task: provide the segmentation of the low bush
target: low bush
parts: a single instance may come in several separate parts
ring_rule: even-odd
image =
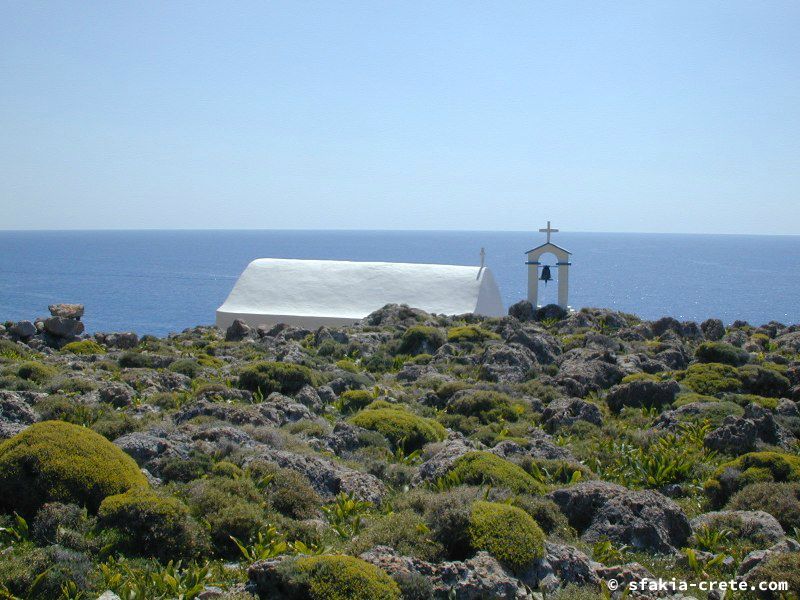
[[[126,351],[118,358],[118,365],[122,368],[155,368],[155,360],[152,355],[134,351]]]
[[[257,391],[266,396],[274,392],[285,394],[295,394],[306,385],[315,384],[315,379],[311,370],[305,366],[288,363],[264,361],[251,364],[240,372],[238,380],[238,387],[253,392]]]
[[[36,403],[36,410],[43,421],[53,420],[62,421],[83,426],[90,426],[99,418],[101,411],[98,407],[83,403],[77,400],[68,398],[61,395],[49,395]]]
[[[448,330],[447,338],[448,342],[456,343],[467,342],[479,343],[491,339],[500,339],[500,336],[490,331],[484,329],[476,325],[468,325],[455,327]]]
[[[88,429],[59,421],[45,421],[33,425],[22,432],[0,444],[0,503],[5,508],[27,516],[34,514],[45,502],[73,503],[87,507],[90,512],[95,512],[104,498],[124,492],[135,487],[147,487],[147,481],[132,458],[102,436]]]
[[[744,365],[749,361],[749,353],[742,349],[723,342],[704,342],[698,346],[695,352],[696,358],[702,363],[718,363],[727,364],[736,367]]]
[[[181,502],[175,498],[157,495],[149,489],[137,488],[121,494],[110,496],[104,499],[99,508],[98,513],[99,523],[104,527],[113,528],[123,533],[124,550],[130,554],[155,557],[163,561],[183,557],[197,557],[208,548],[204,530],[189,516],[189,509]]]
[[[545,535],[531,516],[519,508],[507,504],[482,501],[478,501],[472,507],[468,528],[471,546],[476,550],[483,550],[488,552],[502,563],[518,572],[524,570],[533,561],[544,556]]]
[[[762,396],[779,398],[788,394],[791,386],[789,379],[776,370],[755,365],[747,365],[739,369],[739,377],[742,383],[742,387],[745,392]]]
[[[266,497],[269,503],[275,510],[286,516],[296,519],[307,519],[318,515],[322,502],[321,498],[311,485],[308,478],[302,474],[291,469],[281,468],[276,465],[262,462],[259,466],[251,466],[250,472],[258,477],[265,478],[270,482],[265,486]]]
[[[91,340],[79,340],[81,341],[70,342],[61,348],[61,352],[74,354],[77,355],[98,355],[106,353],[106,349],[95,341]]]
[[[370,520],[352,544],[350,550],[352,554],[358,555],[380,545],[389,546],[404,556],[412,556],[422,560],[435,561],[442,556],[443,550],[442,545],[432,539],[430,530],[422,518],[411,510],[405,510],[392,513]]]
[[[705,490],[715,505],[720,506],[726,502],[734,493],[750,484],[762,482],[795,482],[800,481],[800,456],[776,452],[750,452],[721,465],[705,483]]]
[[[474,485],[489,485],[508,489],[514,492],[541,495],[544,491],[544,486],[537,481],[521,467],[492,453],[480,451],[474,451],[466,454],[457,459],[450,471],[451,476],[460,483]]]
[[[727,510],[742,510],[753,511],[762,510],[774,516],[780,523],[786,532],[791,532],[796,528],[800,528],[800,482],[786,483],[763,482],[748,485],[733,495],[726,506]]]
[[[735,392],[741,388],[741,382],[736,368],[731,366],[717,363],[702,363],[691,365],[682,375],[682,383],[691,390],[699,394],[714,396],[727,392]]]
[[[545,533],[549,535],[557,535],[563,538],[567,537],[571,534],[569,524],[566,517],[555,502],[543,497],[524,495],[517,495],[512,497],[511,503],[524,511],[531,516]]]
[[[196,518],[206,521],[213,546],[220,555],[230,558],[239,557],[239,550],[231,538],[232,536],[246,543],[259,531],[266,527],[267,521],[265,512],[266,502],[261,492],[250,477],[232,479],[225,477],[211,477],[190,482],[183,490],[183,496]]]
[[[58,371],[54,367],[35,361],[26,361],[19,365],[16,373],[18,377],[41,385],[57,375]]]
[[[759,583],[786,582],[788,586],[789,594],[782,592],[773,592],[765,591],[757,593],[759,597],[768,599],[789,598],[795,597],[800,587],[800,552],[789,552],[787,553],[774,553],[747,574],[747,582],[754,586]]]
[[[340,411],[344,413],[353,413],[365,408],[376,399],[371,392],[364,390],[346,390],[338,397],[338,406]]]
[[[7,339],[0,339],[0,358],[4,358],[8,359],[17,360],[25,358],[30,355],[30,351],[27,347],[20,343],[17,343]]]
[[[443,440],[446,436],[446,431],[443,426],[434,420],[419,416],[400,408],[369,408],[358,413],[350,419],[352,423],[360,427],[378,432],[385,436],[395,448],[401,448],[407,453],[421,448],[428,443]]]
[[[174,372],[182,374],[187,376],[193,378],[200,374],[202,367],[196,359],[190,358],[183,358],[185,359],[180,359],[173,362],[169,365],[168,370]]]
[[[475,416],[482,424],[493,423],[501,420],[506,421],[517,421],[524,410],[523,405],[515,404],[509,395],[497,392],[480,390],[465,394],[458,394],[449,400],[446,407],[447,412],[463,415],[468,417]]]
[[[297,558],[294,564],[296,576],[291,587],[302,590],[298,597],[307,598],[311,600],[399,600],[401,596],[397,584],[384,572],[377,567],[360,559],[348,556],[314,556]]]
[[[433,354],[439,347],[443,345],[445,340],[443,334],[438,328],[419,325],[408,328],[402,335],[398,349],[399,354],[415,355],[423,353],[429,354]]]

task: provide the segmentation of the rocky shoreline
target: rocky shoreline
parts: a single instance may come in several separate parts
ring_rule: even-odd
[[[52,305],[50,317],[0,325],[0,441],[1,530],[0,591],[19,597],[100,597],[179,597],[153,581],[179,581],[185,598],[463,598],[620,597],[626,584],[644,579],[786,581],[800,591],[800,325],[676,321],[669,316],[652,322],[602,308],[566,313],[554,305],[537,310],[521,301],[502,319],[434,316],[406,306],[388,305],[352,327],[305,330],[281,325],[253,328],[237,321],[226,331],[200,326],[163,338],[125,333],[84,334],[83,305]],[[697,593],[636,592],[633,597],[705,596]]]

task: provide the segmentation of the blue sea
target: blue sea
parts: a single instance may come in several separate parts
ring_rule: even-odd
[[[47,314],[47,305],[56,302],[77,302],[87,305],[84,320],[89,331],[131,331],[161,335],[195,325],[214,323],[214,314],[249,261],[262,257],[387,261],[479,265],[480,247],[486,248],[486,261],[495,276],[507,306],[525,297],[527,275],[524,252],[544,242],[542,234],[517,232],[363,231],[246,231],[94,231],[38,232],[0,231],[0,321],[30,319]],[[758,325],[772,320],[788,323],[800,323],[800,236],[676,235],[668,234],[557,233],[552,240],[572,252],[570,304],[575,308],[590,306],[623,310],[651,320],[667,315],[683,320],[701,320],[715,316],[728,323],[739,318]],[[555,301],[557,285],[553,282],[545,288],[544,302]]]

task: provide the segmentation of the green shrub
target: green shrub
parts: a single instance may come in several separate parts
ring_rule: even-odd
[[[777,407],[778,399],[765,397],[752,394],[726,394],[724,397],[725,401],[733,402],[743,407],[751,403],[756,404],[768,409],[773,410]]]
[[[383,545],[391,547],[404,556],[411,556],[428,561],[436,561],[441,555],[443,551],[441,544],[431,539],[430,530],[421,517],[412,511],[405,510],[384,515],[370,521],[353,542],[350,549],[353,554],[357,555],[367,551],[378,545]]]
[[[479,343],[487,340],[496,339],[500,339],[500,336],[490,331],[484,329],[476,325],[468,325],[455,327],[448,330],[447,338],[448,342],[456,343],[463,342],[472,342]]]
[[[692,364],[683,374],[682,383],[698,394],[713,396],[727,392],[736,392],[741,386],[737,369],[731,366],[717,363]]]
[[[124,492],[134,487],[147,486],[147,481],[132,458],[102,436],[88,429],[59,421],[44,421],[36,424],[0,444],[0,502],[6,509],[15,510],[24,515],[32,515],[42,504],[54,501],[84,505],[94,513],[105,497]]]
[[[101,413],[97,407],[86,404],[74,399],[70,399],[60,395],[50,395],[40,400],[36,405],[36,409],[42,420],[57,420],[83,426],[90,426],[97,420]]]
[[[396,583],[384,572],[375,566],[360,559],[348,556],[315,556],[296,559],[295,568],[302,578],[307,596],[311,600],[400,600],[400,591]]]
[[[774,592],[764,591],[758,592],[758,597],[771,599],[795,597],[800,589],[800,552],[789,552],[787,553],[774,553],[748,573],[747,580],[751,585],[756,585],[761,582],[768,583],[781,581],[787,583],[789,592]]]
[[[545,535],[531,516],[519,508],[507,504],[482,501],[477,501],[472,508],[468,528],[471,546],[476,550],[484,550],[515,571],[522,571],[533,561],[544,556]]]
[[[94,355],[105,354],[106,350],[103,346],[92,340],[81,340],[79,341],[71,342],[62,347],[61,351],[65,353],[71,353],[77,355]]]
[[[445,549],[445,557],[452,560],[461,560],[468,557],[471,549],[468,531],[468,526],[472,505],[480,491],[472,487],[458,487],[439,493],[422,490],[415,490],[405,499],[405,504],[411,509],[423,513],[426,521],[432,532],[432,539]]]
[[[118,363],[121,368],[155,368],[155,359],[150,355],[141,352],[133,351],[127,351],[122,354],[118,360]]]
[[[41,384],[49,380],[58,374],[58,371],[52,366],[34,361],[26,361],[19,365],[16,373],[18,377],[30,381]]]
[[[4,551],[3,559],[0,563],[0,597],[12,599],[21,598],[28,600],[50,600],[64,598],[61,587],[73,581],[78,589],[90,589],[92,565],[90,559],[86,554],[59,546],[50,546],[46,548],[40,548],[25,544]],[[11,592],[6,596],[4,588]]]
[[[378,432],[385,436],[395,448],[401,448],[407,453],[421,448],[427,443],[443,440],[446,436],[446,430],[437,422],[431,419],[421,417],[400,408],[369,408],[358,413],[350,419],[352,423],[360,427]]]
[[[752,511],[761,510],[770,514],[776,518],[787,532],[792,532],[794,528],[800,528],[800,483],[782,483],[764,482],[747,485],[733,496],[725,507],[729,510],[745,510]]]
[[[702,363],[719,363],[731,365],[735,367],[745,365],[749,360],[749,353],[742,349],[723,342],[704,342],[698,346],[695,352],[696,358]]]
[[[191,378],[196,377],[202,369],[201,366],[196,359],[190,358],[183,358],[185,359],[180,359],[173,362],[169,365],[168,370],[185,375]]]
[[[141,427],[142,423],[141,419],[137,419],[128,414],[114,411],[109,411],[101,414],[91,425],[91,429],[111,441],[112,441],[126,434],[137,430]]]
[[[625,384],[633,382],[644,381],[650,381],[655,382],[660,381],[659,377],[653,374],[641,372],[635,373],[625,376],[620,382],[621,384]]]
[[[0,339],[0,358],[16,360],[22,359],[27,357],[31,354],[29,349],[20,343],[16,343],[7,339]]]
[[[398,350],[399,354],[415,355],[423,353],[431,354],[437,349],[444,344],[444,337],[441,331],[434,327],[420,325],[411,327],[405,331],[401,338]]]
[[[484,485],[506,488],[517,493],[525,493],[539,495],[544,492],[544,486],[537,481],[521,467],[492,453],[480,451],[472,451],[458,458],[453,465],[450,472],[453,478],[463,484]]]
[[[269,473],[270,480],[266,488],[267,498],[271,506],[280,513],[292,518],[299,519],[311,518],[317,515],[322,504],[322,499],[311,485],[309,479],[302,474],[291,469],[277,467]],[[269,472],[263,471],[265,475]]]
[[[793,482],[800,481],[800,456],[774,452],[750,452],[721,465],[705,483],[705,490],[715,505],[720,506],[725,503],[732,494],[750,484],[761,482]]]
[[[288,363],[262,361],[250,365],[242,370],[239,375],[238,384],[240,388],[254,392],[258,391],[266,396],[274,392],[285,394],[294,394],[300,391],[305,385],[314,384],[314,377],[312,371],[305,366]]]
[[[517,421],[524,408],[519,404],[514,404],[512,400],[508,395],[497,392],[479,390],[466,395],[462,395],[457,398],[451,398],[448,402],[446,408],[448,412],[463,415],[468,417],[475,416],[482,424],[493,423],[499,421]]]
[[[190,517],[188,508],[181,502],[175,498],[157,495],[149,489],[135,488],[121,494],[109,496],[103,500],[97,513],[101,526],[118,529],[123,535],[125,552],[139,555],[156,557],[164,561],[178,557],[193,557],[208,549],[204,533],[197,523]]]
[[[570,533],[570,528],[567,518],[556,503],[544,497],[525,495],[517,495],[512,497],[512,504],[523,510],[531,516],[545,533],[549,535],[557,535],[561,537],[567,537]]]
[[[356,412],[365,408],[376,399],[371,392],[364,390],[348,390],[343,392],[339,397],[339,408],[342,413],[351,413]]]
[[[739,377],[742,382],[742,387],[746,392],[762,396],[779,398],[788,394],[791,385],[787,377],[783,375],[776,370],[754,365],[747,365],[739,369]]]
[[[233,479],[225,477],[210,477],[191,482],[184,489],[184,496],[186,501],[196,518],[204,520],[207,524],[212,542],[217,552],[226,557],[231,558],[239,556],[239,550],[231,539],[232,535],[246,544],[259,531],[266,527],[267,521],[264,509],[266,503],[261,492],[249,476]]]
[[[161,461],[160,476],[166,482],[189,482],[205,475],[211,470],[213,463],[212,457],[207,454],[196,450],[192,450],[188,458],[178,456],[169,458]]]

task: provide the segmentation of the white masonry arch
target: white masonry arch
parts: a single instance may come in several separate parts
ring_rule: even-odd
[[[540,258],[543,254],[552,253],[557,258],[558,276],[558,305],[568,311],[569,282],[570,252],[550,242],[548,242],[527,252],[528,278],[528,299],[534,307],[538,306],[538,294]]]

